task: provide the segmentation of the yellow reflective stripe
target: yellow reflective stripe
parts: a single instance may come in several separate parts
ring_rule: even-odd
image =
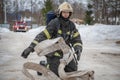
[[[79,34],[79,32],[77,32],[73,34],[73,38],[77,37]]]
[[[47,29],[46,29],[43,31],[48,39],[52,38],[51,37]]]
[[[70,31],[68,31],[67,34],[70,35]]]
[[[59,29],[58,32],[60,34],[62,34],[62,30]]]
[[[46,68],[49,69],[49,66],[51,65],[47,64]]]
[[[76,43],[72,46],[74,47],[78,45],[82,47],[82,44],[80,43]]]
[[[61,56],[57,51],[56,53],[55,51],[54,56],[60,57]]]
[[[33,39],[32,43],[36,44],[40,43],[38,41],[34,40]]]

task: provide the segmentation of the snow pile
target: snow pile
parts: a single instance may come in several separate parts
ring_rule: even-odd
[[[40,27],[32,29],[25,33],[28,35],[32,37],[34,37],[45,29],[45,26],[40,26]]]
[[[6,32],[10,32],[10,30],[6,28],[1,28],[0,26],[0,33]]]
[[[120,39],[120,25],[106,25],[100,24],[96,24],[91,26],[80,25],[76,25],[76,26],[78,29],[81,35],[82,40],[85,41],[96,41],[111,40],[116,40]]]
[[[45,28],[45,26],[40,26],[40,27],[32,29],[31,29],[26,33],[32,33],[36,34],[44,30]]]
[[[93,41],[93,42],[97,41],[112,40],[120,40],[120,25],[105,25],[101,24],[89,25],[77,25],[76,23],[76,26],[79,31],[81,35],[81,37],[83,41],[84,42],[89,41]],[[19,35],[20,34],[21,35],[25,35],[29,37],[33,38],[38,34],[45,29],[45,26],[40,26],[40,27],[32,29],[25,33],[21,33],[17,32],[17,34],[16,33],[15,31],[15,33],[10,31],[8,29],[4,28],[0,28],[0,33],[10,32],[9,33],[11,32],[12,34],[13,36],[13,34],[17,35]]]

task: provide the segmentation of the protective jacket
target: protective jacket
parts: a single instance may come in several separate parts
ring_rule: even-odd
[[[42,41],[48,39],[53,39],[59,37],[63,37],[64,41],[65,39],[66,44],[70,46],[71,47],[75,48],[75,46],[79,46],[80,47],[80,51],[82,51],[82,41],[80,35],[73,22],[69,20],[65,20],[61,18],[56,18],[51,21],[50,22],[47,26],[45,30],[38,34],[35,38],[30,46],[33,47],[35,46],[33,45],[32,44],[37,44]]]

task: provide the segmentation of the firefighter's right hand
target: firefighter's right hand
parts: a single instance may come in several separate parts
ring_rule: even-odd
[[[27,58],[31,51],[32,52],[35,50],[33,48],[29,47],[25,49],[21,55],[23,58]]]

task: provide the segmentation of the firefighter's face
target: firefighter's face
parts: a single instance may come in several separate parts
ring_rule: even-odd
[[[62,15],[64,18],[68,18],[70,16],[70,12],[68,12],[62,11]]]

